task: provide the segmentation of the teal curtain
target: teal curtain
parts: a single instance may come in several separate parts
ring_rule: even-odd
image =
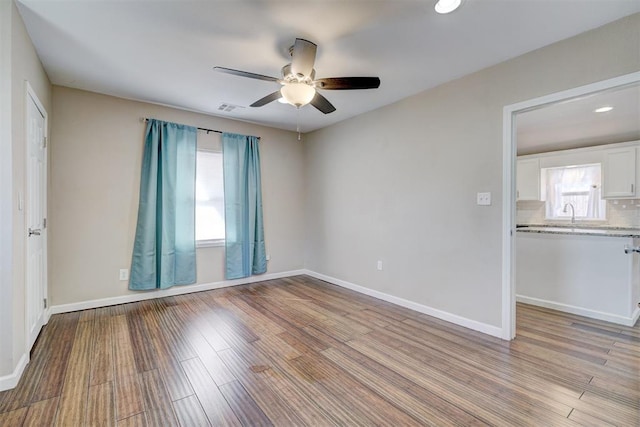
[[[252,136],[224,133],[222,138],[223,144],[223,158],[225,215],[226,279],[235,279],[266,272],[267,267],[265,247],[262,208],[261,181],[259,147],[259,138]]]
[[[133,253],[129,288],[133,290],[146,290],[195,283],[196,278],[195,225],[195,182],[197,129],[193,127],[150,119],[146,128],[145,141],[140,188],[140,196],[137,225]]]

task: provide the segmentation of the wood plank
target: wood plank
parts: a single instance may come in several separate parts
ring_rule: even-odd
[[[30,405],[23,425],[25,427],[32,427],[51,426],[55,424],[59,401],[58,396],[53,398],[36,402]]]
[[[261,409],[275,425],[285,425],[289,426],[306,425],[299,416],[304,415],[299,412],[292,411],[279,392],[272,389],[267,382],[262,379],[260,374],[269,370],[269,366],[259,365],[249,365],[232,349],[219,352],[219,355],[234,375],[239,380],[256,403]]]
[[[216,329],[207,321],[205,312],[209,310],[205,304],[198,300],[192,300],[172,308],[172,312],[179,320],[183,327],[186,337],[190,337],[197,331],[199,331],[212,348],[216,351],[221,351],[232,347],[229,344]],[[185,298],[175,298],[179,301],[183,301]],[[190,345],[195,346],[192,340]],[[197,354],[197,348],[194,349]]]
[[[173,404],[179,423],[182,427],[211,426],[211,425],[201,405],[196,396],[193,395],[174,402]]]
[[[625,381],[605,379],[598,377],[594,377],[590,383],[588,389],[594,393],[596,387],[600,390],[600,394],[607,394],[611,396],[619,395],[625,397],[622,401],[629,401],[627,398],[630,398],[630,402],[630,406],[636,407],[640,411],[640,366],[637,366],[635,370],[635,380],[631,378]],[[636,405],[632,405],[635,401]]]
[[[75,334],[75,329],[78,319],[78,314],[72,313],[53,318],[44,328],[32,352],[32,358],[17,386],[6,395],[4,403],[0,403],[0,413],[16,409],[25,406],[34,401],[45,400],[52,397],[57,396],[61,393],[65,372],[70,351]]]
[[[83,322],[78,324],[77,331],[72,349],[70,354],[60,401],[60,407],[56,422],[56,425],[64,426],[75,425],[84,425],[86,417],[86,409],[89,389],[90,363],[93,346],[93,322]]]
[[[331,396],[332,398],[329,414],[342,410],[342,414],[351,413],[356,420],[356,424],[387,425],[417,425],[418,421],[408,414],[398,410],[386,399],[370,391],[359,381],[349,376],[326,358],[312,358],[306,355],[287,362],[294,368],[296,373],[308,382],[319,384],[324,392],[323,396]],[[377,408],[372,412],[370,408]]]
[[[22,407],[22,408],[8,412],[0,413],[0,425],[4,427],[21,427],[26,416],[28,411],[28,407]]]
[[[635,426],[640,424],[640,411],[625,404],[608,398],[605,396],[601,396],[589,391],[585,391],[581,397],[580,402],[576,404],[576,408],[582,411],[597,417],[605,418],[605,421],[609,421],[614,424]]]
[[[231,342],[226,338],[230,335],[235,338],[239,338],[242,342],[251,342],[257,340],[259,337],[251,329],[248,325],[244,324],[240,318],[233,314],[234,313],[218,303],[214,295],[207,293],[199,293],[198,295],[203,302],[209,307],[208,320],[218,326],[221,333],[225,332],[229,335],[223,335],[228,342]]]
[[[403,324],[391,325],[383,331],[379,331],[380,334],[385,334],[388,340],[395,339],[402,341],[396,344],[402,346],[402,342],[412,344],[427,352],[432,350],[447,356],[451,360],[457,360],[466,366],[484,371],[490,375],[500,373],[514,383],[534,393],[544,391],[548,393],[554,393],[555,399],[561,402],[575,401],[583,393],[585,381],[579,376],[569,379],[554,376],[545,370],[520,359],[511,357],[504,357],[501,353],[496,354],[482,347],[469,346],[462,340],[450,337],[446,339],[446,334],[440,334]]]
[[[247,304],[243,300],[238,297],[233,297],[229,298],[217,298],[216,301],[217,301],[239,318],[255,332],[259,336],[276,335],[284,331],[284,329],[274,322]]]
[[[147,427],[146,414],[142,412],[124,419],[117,422],[117,427]]]
[[[171,299],[172,303],[169,305],[165,298],[153,301],[155,310],[152,313],[157,317],[167,347],[170,351],[173,357],[178,361],[188,360],[196,356],[194,350],[185,339],[183,334],[184,326],[174,314],[173,309],[179,305],[175,298]]]
[[[247,347],[237,350],[242,357],[243,361],[259,380],[265,384],[272,390],[279,394],[290,408],[295,411],[306,425],[338,425],[342,423],[349,425],[359,425],[367,418],[363,412],[351,405],[341,397],[328,393],[325,387],[317,381],[310,379],[308,375],[291,363],[298,359],[289,360],[285,358],[273,357]]]
[[[128,323],[125,315],[119,315],[110,318],[113,337],[113,351],[115,370],[115,378],[114,382],[116,419],[121,420],[128,418],[145,410],[143,398],[136,367],[134,353],[128,330]]]
[[[140,374],[140,380],[142,387],[145,404],[147,421],[151,426],[177,426],[179,425],[174,412],[173,407],[165,386],[158,369],[147,371]]]
[[[568,397],[563,401],[559,399],[548,399],[544,394],[546,384],[542,385],[530,384],[536,380],[526,376],[519,377],[510,375],[500,376],[495,374],[499,367],[489,370],[485,369],[481,361],[474,361],[470,359],[465,359],[465,365],[454,370],[449,376],[456,382],[470,386],[473,391],[479,391],[488,395],[494,394],[500,396],[503,402],[517,409],[521,401],[525,401],[526,405],[519,407],[532,413],[538,412],[540,407],[542,414],[554,413],[564,417],[568,416],[572,408],[567,402],[573,403],[574,399]],[[439,349],[421,345],[416,345],[408,340],[397,339],[394,335],[388,335],[383,332],[375,332],[365,337],[361,337],[361,341],[374,346],[381,344],[404,354],[419,362],[422,362],[439,371],[448,372],[456,365],[454,355],[444,354]],[[531,391],[537,392],[537,396],[533,397]]]
[[[400,373],[409,368],[411,372],[415,372],[419,376],[415,376],[416,383],[427,389],[439,394],[449,401],[461,405],[460,399],[464,400],[464,406],[485,423],[503,425],[503,424],[518,425],[527,424],[527,412],[525,408],[516,407],[512,409],[507,403],[501,404],[509,396],[497,390],[489,394],[475,388],[476,384],[466,384],[449,376],[449,372],[445,373],[439,371],[412,359],[406,355],[395,351],[379,343],[375,343],[375,347],[355,340],[348,343],[349,346],[383,364],[394,367],[395,371]],[[554,425],[570,425],[561,421],[566,418],[558,416],[553,418]]]
[[[438,336],[448,341],[454,342],[463,346],[464,351],[477,353],[487,357],[496,358],[513,366],[518,369],[533,369],[537,371],[536,375],[544,376],[553,382],[558,382],[568,387],[575,386],[577,391],[591,380],[592,374],[576,369],[570,364],[565,363],[558,365],[548,362],[555,359],[543,349],[541,353],[533,350],[521,351],[515,344],[515,340],[507,347],[503,347],[501,343],[496,347],[485,342],[472,339],[466,332],[462,333],[435,325],[431,325],[411,320],[407,320],[402,323],[414,329],[409,329],[401,325],[391,325],[386,329],[400,335],[408,336],[407,334],[415,336],[416,340],[420,340],[419,331],[424,328],[431,334]],[[579,397],[580,390],[576,393]]]
[[[93,322],[95,317],[96,311],[97,310],[91,309],[87,310],[84,310],[79,312],[79,322]]]
[[[89,395],[87,409],[87,425],[104,426],[111,426],[115,425],[115,414],[113,392],[113,387],[111,382],[108,382],[96,385],[89,388]]]
[[[274,426],[273,424],[252,398],[239,381],[231,381],[219,387],[221,392],[227,401],[240,422],[243,426],[266,427]]]
[[[448,403],[436,395],[425,390],[421,394],[421,399],[417,398],[401,386],[405,383],[400,380],[400,386],[396,386],[392,383],[380,378],[375,371],[368,370],[359,363],[354,361],[334,348],[330,348],[323,352],[324,356],[331,360],[353,375],[370,389],[391,402],[400,409],[410,415],[423,425],[463,425],[467,426],[484,425],[479,419],[464,411],[457,411],[449,409],[441,412],[438,408],[446,408]],[[425,395],[429,395],[426,400]]]
[[[412,380],[413,375],[403,375],[391,369],[387,366],[379,363],[348,346],[328,336],[323,332],[316,329],[309,329],[317,336],[332,345],[327,350],[322,352],[324,357],[339,354],[344,355],[358,366],[358,370],[345,369],[348,373],[366,370],[374,373],[375,380],[384,382],[385,386],[394,387],[401,390],[423,403],[419,406],[427,406],[427,408],[435,410],[443,415],[433,417],[437,420],[443,417],[450,420],[460,420],[469,417],[463,425],[474,425],[481,421],[459,408],[452,405],[438,394],[421,387]],[[371,384],[371,379],[366,374],[358,375],[358,380],[373,390],[377,388]],[[344,359],[340,355],[331,359],[340,364]],[[340,351],[337,354],[334,350]],[[349,367],[353,366],[346,363]]]
[[[241,425],[238,419],[202,363],[197,357],[196,358],[181,362],[185,372],[208,419],[213,426],[239,426]]]
[[[174,349],[175,344],[172,339],[165,334],[166,330],[166,324],[161,323],[158,313],[159,305],[153,304],[149,310],[145,311],[142,315],[149,333],[149,339],[155,350],[156,359],[156,363],[172,401],[178,400],[193,394],[193,390],[178,360],[175,356]]]
[[[578,423],[579,425],[587,427],[615,427],[615,425],[607,422],[604,420],[595,416],[588,414],[576,409],[574,409],[568,418]]]
[[[112,381],[114,377],[113,350],[112,328],[109,316],[94,316],[94,328],[95,342],[91,365],[90,382],[90,387]]]
[[[144,321],[144,313],[150,309],[147,301],[137,303],[135,309],[129,312],[126,316],[130,338],[132,345],[136,350],[134,356],[138,372],[142,373],[146,371],[157,369],[157,355],[149,335],[149,331]]]

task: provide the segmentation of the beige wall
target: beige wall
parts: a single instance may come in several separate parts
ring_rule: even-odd
[[[527,54],[438,87],[394,104],[305,136],[307,179],[307,241],[305,265],[310,270],[496,327],[501,327],[502,118],[503,106],[640,70],[640,15],[636,15]],[[476,192],[492,192],[492,206],[476,206]],[[383,271],[376,271],[376,260],[383,260]]]
[[[51,148],[51,192],[49,201],[50,235],[50,294],[53,305],[65,304],[132,294],[127,288],[127,282],[118,280],[119,268],[130,268],[132,250],[137,216],[140,173],[145,125],[139,118],[149,117],[207,128],[260,136],[263,200],[267,251],[271,256],[267,273],[283,272],[302,268],[304,249],[304,195],[303,148],[295,133],[145,103],[126,100],[58,86],[53,87],[53,107],[55,119],[52,125]],[[197,249],[198,283],[208,283],[224,280],[224,249],[219,247]]]
[[[11,31],[10,35],[11,51],[10,59],[11,121],[11,167],[12,193],[9,200],[3,200],[11,209],[12,234],[11,245],[6,247],[3,239],[2,256],[11,257],[11,280],[10,289],[3,288],[0,297],[4,302],[10,301],[10,307],[0,307],[6,316],[7,310],[12,315],[3,320],[0,348],[0,376],[11,374],[26,350],[25,305],[25,212],[18,209],[17,198],[25,193],[25,145],[25,118],[26,82],[28,82],[47,111],[51,113],[51,86],[47,76],[39,60],[16,6],[11,2],[10,6],[5,2],[2,7],[4,25],[9,13]],[[11,322],[7,326],[6,321]]]

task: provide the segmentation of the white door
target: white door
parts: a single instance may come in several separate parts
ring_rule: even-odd
[[[26,307],[28,342],[28,349],[32,347],[45,321],[45,312],[47,281],[47,250],[46,216],[47,198],[46,192],[47,184],[47,166],[45,124],[46,113],[35,95],[29,88],[26,95],[27,109],[26,125],[27,141],[27,159],[26,192],[25,198],[27,263],[26,268]]]

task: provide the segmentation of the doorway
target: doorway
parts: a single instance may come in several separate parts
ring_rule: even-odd
[[[27,333],[27,347],[29,351],[32,347],[46,321],[47,289],[47,226],[46,221],[47,199],[47,112],[27,82],[26,95],[26,186],[24,201],[26,228],[26,281],[25,301]]]
[[[503,262],[502,277],[502,338],[509,340],[515,338],[516,332],[516,259],[515,254],[516,222],[516,154],[517,150],[516,125],[516,115],[538,109],[543,107],[568,101],[640,82],[640,71],[626,75],[537,98],[504,107],[503,114],[503,192],[504,196],[503,211],[503,229],[502,233],[503,247],[502,258]]]

